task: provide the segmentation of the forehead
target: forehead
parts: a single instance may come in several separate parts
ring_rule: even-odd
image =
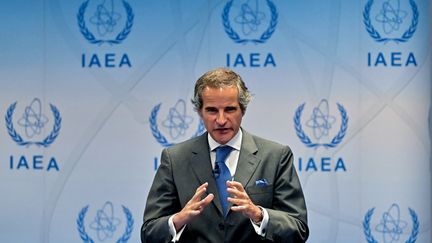
[[[202,93],[202,97],[203,103],[204,106],[215,105],[237,105],[238,103],[238,89],[234,86],[230,86],[226,87],[221,87],[217,88],[209,87],[205,87]]]

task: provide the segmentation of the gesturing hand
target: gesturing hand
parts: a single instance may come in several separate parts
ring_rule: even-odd
[[[253,203],[244,189],[241,183],[234,181],[227,181],[228,193],[230,193],[232,197],[228,197],[228,201],[234,205],[230,209],[236,212],[241,212],[245,216],[249,218],[254,222],[258,223],[262,221],[263,217],[260,208]]]
[[[184,225],[189,223],[193,218],[200,214],[203,210],[213,199],[214,195],[210,193],[203,199],[201,199],[208,187],[208,183],[206,182],[198,187],[194,195],[187,203],[183,209],[178,213],[174,215],[173,220],[174,226],[178,232]]]

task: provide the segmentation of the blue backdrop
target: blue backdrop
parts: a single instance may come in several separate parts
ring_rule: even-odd
[[[218,67],[230,67],[241,75],[254,95],[243,121],[243,128],[256,134],[291,146],[295,156],[294,162],[304,189],[309,214],[310,242],[432,242],[431,219],[431,79],[431,5],[429,0],[363,0],[359,1],[325,0],[222,0],[163,0],[159,1],[117,0],[18,0],[2,2],[0,10],[0,113],[5,118],[0,120],[0,242],[139,242],[140,230],[147,194],[159,163],[161,149],[202,133],[205,129],[190,104],[194,83],[205,71]]]

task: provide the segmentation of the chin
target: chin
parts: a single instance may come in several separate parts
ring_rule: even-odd
[[[225,135],[227,136],[223,136],[217,137],[217,140],[215,139],[218,143],[222,144],[222,145],[227,143],[230,139],[232,139],[233,136],[231,136]]]
[[[219,143],[220,144],[225,144],[233,138],[235,134],[234,134],[233,130],[230,129],[223,132],[218,131],[216,130],[211,133],[211,135],[215,141]]]

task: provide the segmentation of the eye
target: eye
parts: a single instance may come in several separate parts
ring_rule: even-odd
[[[225,112],[230,113],[234,112],[238,110],[238,107],[234,106],[229,106],[225,108]]]
[[[213,107],[206,107],[205,110],[208,114],[209,113],[213,114],[217,112],[217,109]]]

